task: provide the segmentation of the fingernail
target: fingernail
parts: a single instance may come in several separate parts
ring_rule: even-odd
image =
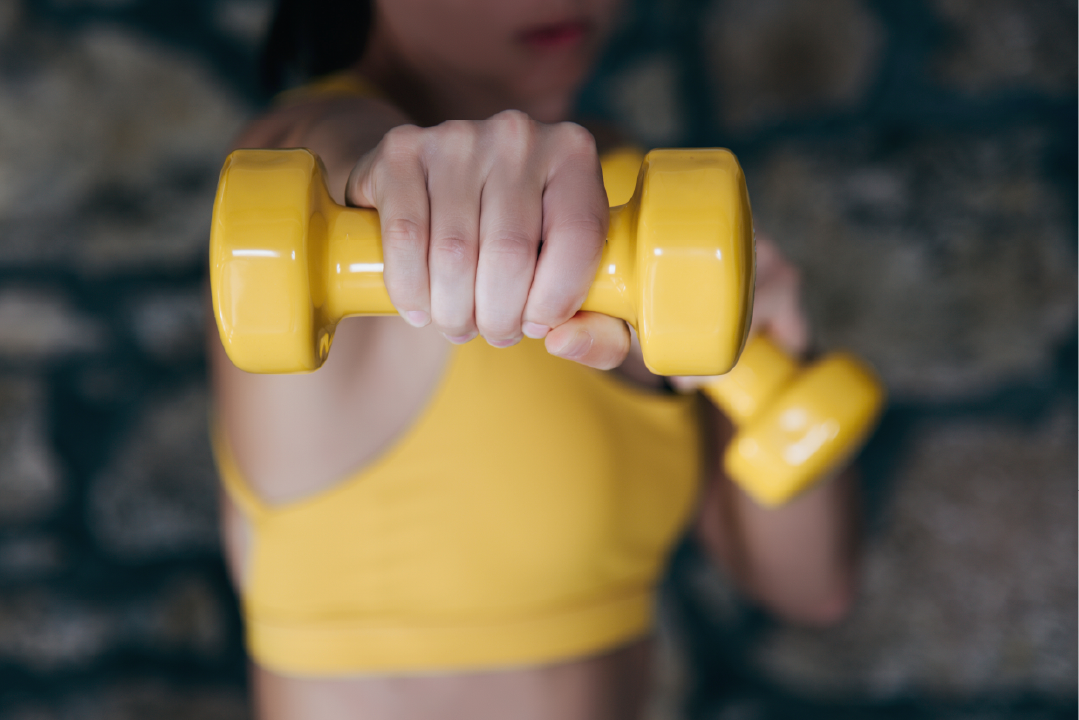
[[[520,342],[521,338],[522,337],[518,336],[517,337],[507,340],[494,341],[489,339],[487,341],[490,346],[497,348],[506,348],[515,345]]]
[[[577,330],[569,339],[555,346],[548,346],[548,351],[552,354],[565,359],[577,360],[586,355],[593,345],[594,339],[587,331]]]
[[[469,342],[477,336],[476,330],[463,335],[455,336],[443,335],[450,342],[454,344],[463,344]]]
[[[549,332],[551,328],[545,325],[531,322],[526,322],[522,324],[522,331],[525,336],[534,339],[544,339]]]
[[[406,321],[407,322],[414,327],[419,328],[425,327],[430,321],[430,317],[426,312],[414,310],[404,312],[403,316]]]

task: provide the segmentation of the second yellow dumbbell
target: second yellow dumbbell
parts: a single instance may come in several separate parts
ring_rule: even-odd
[[[802,370],[788,355],[765,336],[751,339],[733,371],[701,388],[728,416],[738,428],[723,457],[726,473],[760,503],[769,507],[783,504],[847,461],[863,444],[879,418],[884,400],[883,387],[870,367],[849,353],[833,353]]]
[[[759,336],[750,340],[733,371],[702,386],[701,390],[729,415],[737,431],[724,455],[725,472],[762,506],[782,505],[846,462],[862,445],[875,426],[884,402],[884,389],[870,366],[849,353],[835,353],[804,369],[768,338]],[[634,178],[644,155],[634,148],[625,148],[602,157],[604,182],[611,205],[621,204],[633,193]]]

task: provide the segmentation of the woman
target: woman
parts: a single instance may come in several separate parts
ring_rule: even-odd
[[[652,586],[672,544],[688,526],[749,594],[784,618],[811,623],[831,623],[843,614],[853,594],[853,510],[849,478],[828,479],[777,511],[758,508],[723,476],[716,457],[730,435],[729,422],[692,395],[669,392],[672,382],[687,390],[695,381],[651,376],[625,322],[578,310],[595,275],[608,215],[595,138],[566,118],[620,8],[614,0],[380,0],[348,3],[281,3],[271,40],[271,77],[291,68],[309,74],[344,73],[287,95],[239,137],[237,147],[309,147],[322,157],[336,201],[380,211],[387,287],[400,318],[352,318],[342,322],[324,368],[305,376],[252,376],[235,369],[212,338],[218,457],[226,487],[223,503],[227,554],[246,609],[256,705],[262,718],[631,718],[639,716],[647,685]],[[797,355],[807,343],[796,273],[768,243],[759,240],[755,326]]]

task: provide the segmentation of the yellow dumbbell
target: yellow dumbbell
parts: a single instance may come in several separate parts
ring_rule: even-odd
[[[701,388],[727,414],[738,429],[724,455],[726,473],[762,505],[773,506],[783,504],[843,463],[860,448],[876,424],[884,403],[884,389],[871,368],[850,353],[832,353],[804,370],[768,338],[759,335],[750,340],[734,370]]]
[[[766,336],[751,338],[732,372],[703,386],[702,390],[730,417],[738,429],[724,456],[726,473],[760,503],[769,506],[781,505],[846,461],[861,445],[875,426],[884,402],[884,389],[871,368],[850,354],[836,352],[803,370]],[[602,160],[604,182],[611,204],[623,203],[633,192],[633,182],[644,155],[635,149],[626,148],[605,155]]]
[[[337,322],[349,315],[396,314],[384,285],[379,219],[376,211],[339,206],[328,195],[321,161],[306,149],[285,150],[237,150],[228,157],[221,172],[212,221],[210,252],[210,273],[213,307],[222,343],[234,365],[249,372],[282,373],[314,371],[326,360]],[[582,308],[621,318],[637,329],[646,364],[656,373],[668,375],[713,375],[727,372],[735,363],[745,341],[753,298],[754,258],[751,214],[743,174],[734,156],[724,149],[653,151],[643,160],[632,199],[611,211],[610,228],[598,272]]]

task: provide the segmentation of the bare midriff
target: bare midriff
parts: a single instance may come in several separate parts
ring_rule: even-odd
[[[649,641],[640,641],[599,656],[544,666],[463,673],[327,678],[290,678],[255,666],[252,681],[259,717],[265,720],[345,720],[505,720],[628,720],[640,717],[644,704],[649,668]]]

